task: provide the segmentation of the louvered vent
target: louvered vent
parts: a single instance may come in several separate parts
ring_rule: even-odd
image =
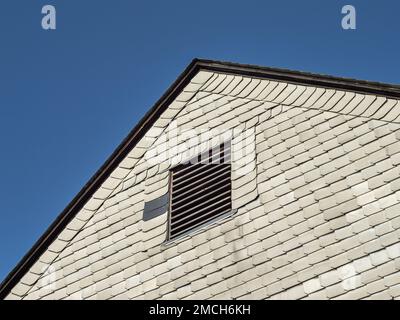
[[[197,156],[186,164],[178,166],[171,171],[171,195],[170,210],[169,239],[174,238],[183,234],[217,218],[231,211],[231,185],[230,142],[225,142],[219,146]]]

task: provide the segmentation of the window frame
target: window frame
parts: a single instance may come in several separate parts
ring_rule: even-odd
[[[233,215],[238,211],[232,208],[232,153],[231,149],[232,145],[232,141],[230,138],[229,140],[223,141],[219,143],[219,146],[224,145],[224,146],[229,145],[229,157],[228,159],[230,167],[230,173],[229,177],[230,181],[230,190],[229,194],[230,204],[230,209],[225,212],[221,213],[214,217],[199,224],[194,227],[184,231],[180,234],[171,236],[172,208],[172,204],[173,198],[172,194],[173,188],[173,177],[175,169],[182,165],[182,162],[169,169],[168,182],[168,194],[169,192],[168,207],[167,230],[166,241],[163,243],[166,245],[170,243],[176,242],[182,238],[196,234],[203,231],[211,225],[221,221],[227,219]],[[209,148],[207,151],[200,152],[195,156],[191,158],[188,162],[200,156],[204,153],[213,150],[217,146]],[[224,157],[226,156],[224,148]]]

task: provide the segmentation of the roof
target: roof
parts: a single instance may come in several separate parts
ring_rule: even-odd
[[[194,59],[172,85],[139,122],[100,168],[78,193],[34,245],[5,279],[0,286],[0,300],[5,297],[64,228],[79,211],[129,152],[140,140],[161,114],[197,73],[201,70],[266,79],[271,79],[291,83],[309,85],[318,87],[339,89],[347,91],[358,92],[399,99],[400,95],[400,86],[396,85],[315,74],[288,70],[233,63],[199,59]]]

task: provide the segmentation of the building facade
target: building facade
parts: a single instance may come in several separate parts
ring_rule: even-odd
[[[57,219],[44,235],[5,280],[0,288],[0,297],[7,299],[400,299],[400,88],[396,86],[275,69],[202,60],[194,60]]]

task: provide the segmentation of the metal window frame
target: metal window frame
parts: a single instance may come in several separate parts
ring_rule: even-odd
[[[169,196],[167,225],[166,240],[162,245],[167,245],[190,235],[194,235],[201,230],[213,224],[218,221],[221,221],[225,219],[234,215],[238,211],[232,208],[232,183],[230,188],[230,209],[223,213],[194,227],[194,228],[186,230],[186,231],[176,236],[171,236],[172,205],[173,171],[182,164],[178,164],[173,167],[169,169],[169,175],[168,188]],[[232,161],[231,163],[232,155],[232,139],[227,139],[220,142],[219,146],[229,144],[229,149],[230,181],[232,182]],[[194,158],[208,151],[203,151],[192,158]],[[208,149],[211,150],[217,146],[215,146]],[[224,149],[224,159],[226,157]]]

